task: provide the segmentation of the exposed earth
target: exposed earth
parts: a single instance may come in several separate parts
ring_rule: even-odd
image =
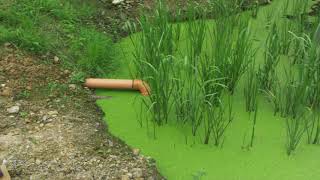
[[[128,146],[108,133],[107,126],[102,118],[103,114],[97,107],[95,102],[97,98],[111,98],[95,96],[93,92],[73,82],[74,72],[63,67],[59,57],[52,54],[37,56],[31,55],[17,48],[12,43],[0,44],[0,166],[3,160],[6,160],[8,169],[12,179],[102,179],[111,180],[115,179],[126,180],[157,180],[164,179],[158,172],[153,159],[140,154],[138,149]],[[142,4],[152,10],[153,1],[149,0],[142,1],[136,0],[128,0],[116,5],[107,0],[95,1],[102,5],[98,17],[92,17],[91,22],[98,25],[100,29],[113,35],[118,39],[128,34],[123,27],[128,20],[138,17],[139,8]]]
[[[140,156],[138,148],[133,150],[108,133],[100,112],[95,103],[95,98],[99,98],[92,95],[92,92],[78,85],[69,83],[72,72],[61,68],[58,57],[39,57],[31,56],[15,48],[12,44],[1,45],[0,58],[0,157],[0,161],[7,160],[7,167],[13,179],[120,179],[124,180],[131,179],[143,180],[161,179],[151,158]]]

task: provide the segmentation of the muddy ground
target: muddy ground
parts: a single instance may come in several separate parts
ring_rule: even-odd
[[[8,160],[7,167],[13,179],[113,179],[147,179],[161,179],[155,167],[154,161],[150,158],[140,155],[138,149],[133,150],[108,133],[105,123],[102,119],[103,115],[95,104],[95,98],[90,90],[86,89],[79,85],[69,83],[72,72],[60,67],[59,57],[35,57],[23,52],[16,48],[11,44],[0,45],[0,160]]]

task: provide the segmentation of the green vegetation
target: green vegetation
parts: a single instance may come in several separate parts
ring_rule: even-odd
[[[79,3],[73,0],[64,1],[60,0],[22,0],[18,2],[10,0],[5,0],[0,2],[0,44],[7,42],[13,43],[20,48],[37,55],[50,54],[59,56],[63,61],[65,65],[76,70],[82,71],[89,76],[104,76],[114,70],[117,64],[114,59],[115,50],[112,41],[108,36],[96,30],[94,26],[87,25],[86,21],[95,13],[95,7],[87,3]]]
[[[70,83],[81,83],[86,76],[107,76],[117,69],[116,57],[130,67],[131,78],[140,79],[148,83],[151,89],[150,96],[135,98],[129,92],[107,92],[120,98],[98,102],[107,113],[111,131],[132,146],[139,146],[146,155],[151,155],[160,160],[159,167],[170,179],[201,179],[205,178],[228,179],[230,172],[229,164],[242,179],[284,179],[302,179],[291,172],[298,170],[306,180],[319,176],[319,161],[314,160],[319,150],[314,144],[320,144],[320,54],[318,42],[313,42],[312,38],[320,16],[313,19],[307,16],[308,2],[303,0],[277,1],[275,6],[262,8],[257,6],[258,2],[247,1],[256,5],[245,9],[246,1],[221,0],[211,1],[206,9],[191,3],[186,10],[187,22],[173,24],[166,2],[159,0],[153,14],[147,16],[144,12],[137,25],[129,27],[133,32],[142,31],[131,36],[120,43],[128,53],[121,57],[109,36],[98,31],[95,26],[84,23],[94,13],[94,7],[74,1],[35,0],[33,1],[21,0],[19,4],[9,0],[0,3],[0,43],[9,42],[36,55],[47,54],[60,56],[66,66],[73,67],[80,72],[71,74]],[[53,82],[48,84],[46,91],[54,94],[60,89],[68,90],[68,86]],[[246,149],[256,148],[249,152],[244,152],[240,144],[245,131],[244,145]],[[132,105],[141,112],[138,121],[134,121],[135,114]],[[258,170],[251,174],[246,172],[256,165]],[[296,159],[281,156],[286,153],[291,156],[294,154]],[[209,14],[216,18],[210,21],[206,20]],[[286,167],[289,171],[281,172],[279,167]],[[301,157],[302,149],[310,152]],[[22,92],[20,97],[28,96],[28,92]],[[217,162],[215,166],[206,162]],[[279,162],[280,166],[274,166],[275,162]],[[176,19],[181,19],[178,12]],[[126,76],[120,73],[119,77]],[[134,106],[130,102],[135,101]]]
[[[239,8],[230,1],[211,1],[217,6],[208,9],[215,11],[216,19],[204,21],[206,13],[201,14],[201,7],[193,6],[187,8],[188,20],[184,23],[172,24],[165,22],[167,12],[163,12],[160,17],[157,13],[150,17],[143,17],[140,23],[142,32],[136,34],[118,44],[124,48],[124,64],[128,64],[133,77],[140,77],[156,88],[150,91],[157,98],[143,97],[139,98],[128,92],[99,92],[117,96],[118,100],[108,101],[99,101],[98,103],[108,115],[111,131],[130,145],[142,149],[143,154],[154,157],[157,161],[160,170],[168,179],[197,179],[200,172],[205,172],[203,179],[307,179],[312,176],[316,177],[318,162],[314,161],[320,149],[313,145],[319,142],[318,70],[319,56],[317,44],[311,40],[317,21],[310,18],[291,17],[291,10],[286,13],[285,2],[291,5],[291,1],[273,1],[272,5],[260,8],[256,18],[250,18],[251,12],[240,13]],[[165,90],[171,96],[165,96],[166,104],[171,105],[164,118],[159,118],[152,108],[159,100],[162,96],[160,89]],[[123,102],[134,101],[134,107],[140,110],[139,124],[132,120],[134,114],[131,104],[123,106]],[[144,32],[154,32],[153,37]],[[151,136],[149,124],[153,124]],[[169,36],[173,37],[170,42],[166,41]],[[162,23],[156,23],[162,16]],[[157,109],[166,109],[166,105]],[[141,120],[147,114],[148,119]],[[150,72],[146,67],[152,67]],[[235,173],[230,173],[231,167]],[[237,36],[242,32],[244,36]],[[120,78],[126,74],[119,74]],[[167,47],[161,46],[168,43]],[[165,77],[159,82],[160,77]]]
[[[246,107],[252,127],[249,147],[253,146],[257,122],[259,89],[266,93],[274,106],[274,115],[278,114],[287,119],[288,154],[295,150],[301,138],[300,126],[304,133],[307,126],[300,122],[299,115],[307,107],[318,102],[319,98],[314,96],[318,90],[317,86],[318,70],[313,68],[318,57],[313,54],[317,48],[311,43],[305,23],[304,15],[306,3],[299,1],[300,7],[292,6],[288,1],[284,2],[279,10],[280,15],[288,13],[298,13],[299,17],[292,19],[283,19],[277,20],[271,13],[267,13],[267,29],[268,33],[261,49],[254,47],[254,35],[251,29],[251,20],[247,13],[239,13],[241,5],[237,2],[227,1],[213,1],[211,9],[217,17],[211,25],[207,25],[205,21],[207,12],[200,7],[191,3],[187,11],[188,19],[184,26],[170,23],[170,13],[164,1],[159,0],[157,8],[153,16],[143,15],[139,22],[141,33],[130,37],[134,48],[133,55],[134,59],[132,71],[134,78],[143,78],[150,86],[152,91],[150,96],[141,100],[149,113],[147,120],[153,122],[153,134],[156,138],[156,127],[176,122],[182,126],[191,127],[192,136],[201,136],[203,144],[209,144],[212,138],[214,146],[221,146],[224,141],[226,130],[233,121],[233,96],[239,82],[245,73],[244,92]],[[263,52],[264,62],[256,62],[258,50]],[[280,62],[285,55],[288,62]],[[290,4],[290,11],[284,8]],[[175,118],[171,118],[171,114],[175,114]],[[307,63],[308,59],[312,65]],[[184,43],[180,43],[182,38]],[[315,119],[312,124],[316,124]]]

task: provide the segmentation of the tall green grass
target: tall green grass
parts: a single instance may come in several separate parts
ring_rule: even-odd
[[[264,63],[256,64],[256,51],[253,47],[253,35],[248,14],[238,14],[241,7],[241,1],[225,1],[220,0],[212,2],[215,19],[212,26],[207,26],[205,21],[206,17],[201,8],[191,3],[187,11],[188,20],[185,24],[185,28],[181,28],[180,24],[172,24],[168,9],[163,1],[158,1],[157,10],[150,16],[142,16],[139,23],[141,33],[131,37],[134,46],[133,77],[145,80],[151,87],[151,95],[143,99],[143,105],[147,107],[153,126],[155,136],[155,128],[171,121],[181,126],[191,127],[191,134],[202,138],[204,144],[212,143],[217,146],[222,146],[226,132],[233,120],[233,106],[232,95],[237,88],[238,82],[243,78],[244,85],[243,89],[246,107],[251,125],[250,130],[251,134],[248,147],[252,147],[254,143],[259,110],[258,103],[260,89],[268,94],[269,100],[274,104],[274,113],[286,118],[287,144],[287,153],[291,154],[299,144],[305,132],[309,137],[309,143],[318,142],[320,137],[319,122],[318,118],[307,119],[305,115],[305,109],[309,108],[315,112],[319,102],[319,59],[317,46],[313,45],[305,28],[305,20],[301,9],[301,15],[293,19],[283,19],[279,20],[273,17],[273,12],[268,12],[267,26],[268,34],[264,44],[263,51]],[[292,63],[280,70],[279,63],[283,56],[288,58]],[[290,14],[291,9],[298,13],[297,6],[287,10],[283,6],[281,10],[284,15]],[[182,36],[185,47],[178,42]],[[207,40],[205,34],[211,35]]]
[[[89,75],[93,77],[105,77],[113,72],[117,67],[117,61],[115,60],[115,56],[116,52],[111,38],[104,34],[96,32],[93,28],[81,28],[79,34],[79,38],[72,40],[70,49],[72,52],[73,56],[76,60],[76,63],[81,70]]]
[[[158,125],[161,125],[168,122],[168,118],[172,107],[171,96],[172,98],[172,84],[173,80],[172,71],[173,73],[174,60],[173,56],[176,51],[180,34],[180,26],[173,26],[170,22],[170,16],[168,8],[162,1],[158,1],[156,10],[153,16],[149,16],[143,15],[139,22],[141,29],[141,33],[136,39],[132,39],[132,43],[134,44],[134,56],[135,58],[133,62],[134,68],[134,78],[141,78],[147,82],[152,90],[151,96],[144,100],[145,105],[148,107],[149,111],[152,115],[153,122]]]
[[[252,112],[256,110],[255,108],[257,107],[257,101],[259,90],[259,85],[258,78],[256,70],[255,63],[254,62],[249,65],[249,67],[247,73],[245,77],[244,90],[244,94],[246,107],[245,108],[247,112]]]
[[[94,26],[89,26],[84,22],[94,15],[97,7],[85,2],[80,3],[72,0],[63,1],[61,0],[21,0],[18,2],[12,3],[4,1],[5,7],[0,7],[0,43],[10,42],[22,49],[37,55],[49,54],[59,56],[62,61],[64,66],[68,66],[69,68],[85,72],[87,76],[97,76],[101,77],[111,73],[111,72],[117,64],[113,57],[115,50],[113,43],[109,36],[99,32]]]
[[[270,30],[266,40],[265,46],[264,57],[264,64],[260,67],[258,72],[260,84],[262,89],[267,91],[272,89],[273,83],[276,79],[276,69],[280,59],[280,39],[276,23],[273,23]]]
[[[286,123],[287,141],[287,154],[290,155],[295,151],[301,140],[306,131],[304,126],[305,122],[304,123],[305,119],[304,113],[299,113],[295,118],[291,117],[286,118]]]
[[[225,78],[223,83],[227,86],[229,91],[233,94],[234,91],[239,80],[243,74],[246,70],[249,63],[254,55],[254,51],[252,47],[251,33],[250,31],[249,20],[247,16],[235,15],[230,15],[232,16],[227,16],[216,19],[212,34],[212,40],[213,58],[218,69],[220,73],[220,77]]]

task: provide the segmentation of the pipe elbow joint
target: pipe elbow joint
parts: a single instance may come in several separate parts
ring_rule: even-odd
[[[149,96],[150,94],[150,89],[149,85],[145,82],[144,81],[135,79],[134,81],[133,79],[133,88],[140,91],[140,93],[144,96]]]

